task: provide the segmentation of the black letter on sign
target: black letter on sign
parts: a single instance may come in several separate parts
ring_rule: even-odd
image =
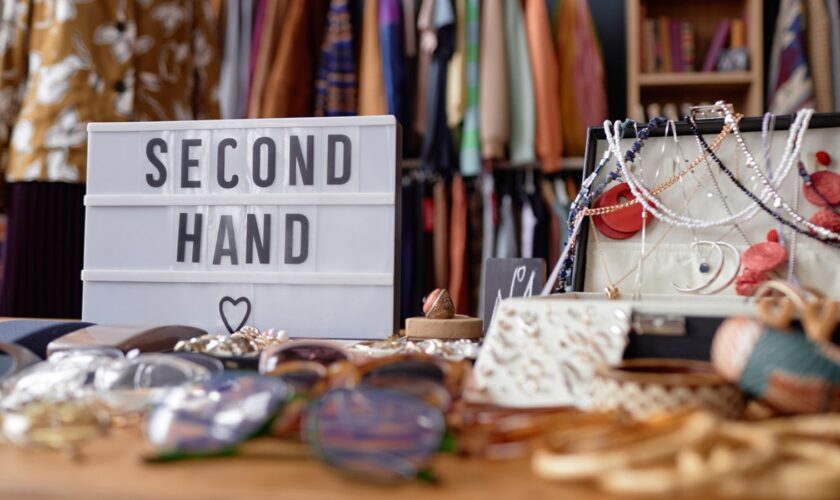
[[[202,225],[203,215],[199,213],[194,214],[194,232],[191,234],[187,232],[187,213],[180,213],[179,218],[178,240],[177,253],[177,262],[185,262],[185,247],[188,242],[192,244],[192,262],[197,264],[200,260],[200,255],[202,232]]]
[[[285,264],[300,264],[306,261],[308,254],[309,228],[309,222],[306,216],[302,214],[291,213],[286,215],[285,234]],[[300,235],[301,235],[300,252],[297,256],[293,255],[294,241],[293,242],[294,229],[293,231],[294,223],[299,223],[301,228]]]
[[[313,169],[314,165],[313,157],[314,153],[314,135],[307,135],[307,147],[306,160],[304,161],[299,137],[295,136],[290,136],[289,185],[297,185],[297,169],[299,168],[302,180],[304,185],[313,185],[314,177],[314,173]]]
[[[253,173],[254,183],[260,187],[269,187],[274,183],[276,174],[276,147],[274,141],[268,137],[261,137],[254,142],[253,151]],[[267,167],[268,171],[265,179],[260,178],[261,160],[261,149],[264,144],[268,149],[268,156]]]
[[[271,214],[263,214],[263,231],[262,240],[260,240],[260,234],[256,216],[255,214],[247,214],[246,237],[246,263],[250,264],[253,263],[253,249],[256,248],[258,257],[261,264],[269,264],[271,233]]]
[[[229,189],[235,187],[238,183],[238,176],[234,174],[229,181],[225,177],[225,149],[228,147],[236,149],[237,145],[237,140],[230,138],[225,138],[219,142],[217,152],[218,150],[217,159],[218,166],[217,173],[217,179],[218,183],[222,188]]]
[[[234,238],[233,219],[232,215],[222,215],[220,218],[219,229],[215,249],[213,264],[219,265],[223,256],[229,256],[232,265],[238,265],[238,260],[237,251]],[[227,240],[225,245],[225,239]]]
[[[327,185],[338,185],[348,183],[351,173],[351,140],[345,135],[328,135],[328,174]],[[342,164],[343,168],[341,176],[336,176],[336,147],[337,143],[342,143],[343,159]]]
[[[183,139],[182,144],[181,171],[181,188],[198,188],[202,186],[199,180],[191,180],[189,176],[189,168],[197,167],[199,164],[198,160],[190,158],[190,148],[199,146],[203,143],[201,139]]]
[[[167,178],[167,172],[165,166],[155,154],[154,150],[157,146],[162,153],[167,153],[168,149],[167,143],[161,138],[154,138],[147,143],[146,150],[146,154],[148,159],[156,169],[159,175],[160,176],[156,179],[152,173],[146,175],[146,180],[149,186],[156,188],[163,186]]]

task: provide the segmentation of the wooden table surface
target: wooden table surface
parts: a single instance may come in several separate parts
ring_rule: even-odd
[[[128,498],[149,499],[267,499],[288,498],[300,500],[422,498],[467,500],[512,499],[546,500],[550,498],[595,500],[609,497],[583,485],[559,485],[544,481],[532,475],[527,461],[492,462],[440,455],[432,468],[440,483],[432,485],[418,481],[394,486],[373,485],[349,478],[298,452],[292,454],[295,458],[272,456],[227,457],[154,464],[144,463],[141,458],[142,440],[137,429],[121,429],[112,432],[111,436],[85,445],[82,460],[76,461],[59,452],[22,449],[7,443],[0,444],[0,498],[29,499],[61,498],[96,499]],[[276,446],[263,440],[264,448]]]

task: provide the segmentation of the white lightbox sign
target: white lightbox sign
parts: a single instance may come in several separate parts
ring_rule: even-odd
[[[85,235],[83,321],[122,325],[188,324],[215,332],[234,331],[244,324],[288,330],[292,336],[327,338],[384,338],[397,331],[399,282],[399,129],[392,116],[90,124]]]

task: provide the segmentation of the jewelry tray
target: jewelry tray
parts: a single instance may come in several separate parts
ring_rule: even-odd
[[[570,283],[572,291],[604,293],[612,278],[617,279],[629,272],[629,276],[618,285],[622,298],[635,297],[643,302],[660,297],[679,297],[684,305],[694,311],[700,304],[716,297],[736,297],[734,282],[715,296],[680,293],[671,285],[689,286],[701,283],[701,251],[715,266],[719,258],[711,247],[692,249],[693,241],[721,241],[732,245],[741,253],[748,247],[743,235],[727,226],[695,230],[678,227],[671,228],[664,222],[654,219],[645,227],[645,252],[651,252],[642,264],[638,288],[636,281],[637,266],[642,252],[642,231],[625,240],[613,240],[599,233],[597,241],[593,233],[596,229],[587,216],[582,222]],[[752,202],[722,171],[713,158],[698,164],[693,172],[658,196],[661,201],[675,212],[699,219],[717,220],[729,216],[709,175],[713,175],[731,213],[737,213]],[[635,173],[643,178],[648,189],[662,183],[699,155],[701,151],[688,123],[676,123],[676,142],[670,129],[666,138],[665,127],[653,128],[636,161]],[[840,251],[800,234],[795,237],[794,274],[802,285],[816,289],[833,298],[840,299]],[[826,150],[833,158],[828,170],[840,173],[840,113],[813,114],[803,141],[799,158],[811,174],[817,169],[816,151]],[[757,193],[764,187],[749,167],[732,134],[728,134],[716,152],[723,163],[740,177],[742,183]],[[801,180],[795,164],[778,190],[791,207],[796,207],[798,195],[798,212],[807,219],[819,209],[802,195]],[[781,232],[780,224],[770,215],[760,210],[755,217],[738,225],[750,243],[764,242],[771,228]],[[764,151],[761,138],[762,118],[742,118],[739,126],[748,148],[764,172]],[[604,128],[589,128],[584,164],[584,180],[591,174],[607,148]],[[775,173],[785,149],[792,116],[777,116],[770,136],[770,159]],[[724,127],[723,119],[697,120],[699,130],[710,145]],[[722,284],[734,270],[736,262],[730,251],[725,251],[727,262],[717,283]],[[633,126],[627,128],[620,144],[622,152],[629,150],[636,138]],[[597,187],[618,164],[613,157],[592,185]],[[786,228],[782,234],[790,247],[792,230]],[[787,270],[782,266],[773,277],[787,278]],[[691,196],[701,176],[703,185]],[[778,208],[781,214],[790,219],[784,209]]]

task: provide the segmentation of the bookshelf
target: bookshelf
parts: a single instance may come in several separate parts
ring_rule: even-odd
[[[737,111],[753,117],[763,112],[763,25],[762,0],[626,0],[626,27],[628,116],[639,119],[639,109],[646,111],[651,103],[665,104],[672,103],[679,109],[685,102],[694,105],[722,100],[733,103]],[[655,52],[651,50],[649,38],[662,32],[656,30],[661,19],[684,21],[690,23],[694,49],[694,64],[683,71],[662,71],[662,48],[659,41]],[[743,40],[749,62],[744,71],[701,71],[721,23],[726,20],[743,23]],[[655,63],[651,62],[651,54],[655,54]],[[731,39],[727,36],[727,45]]]

